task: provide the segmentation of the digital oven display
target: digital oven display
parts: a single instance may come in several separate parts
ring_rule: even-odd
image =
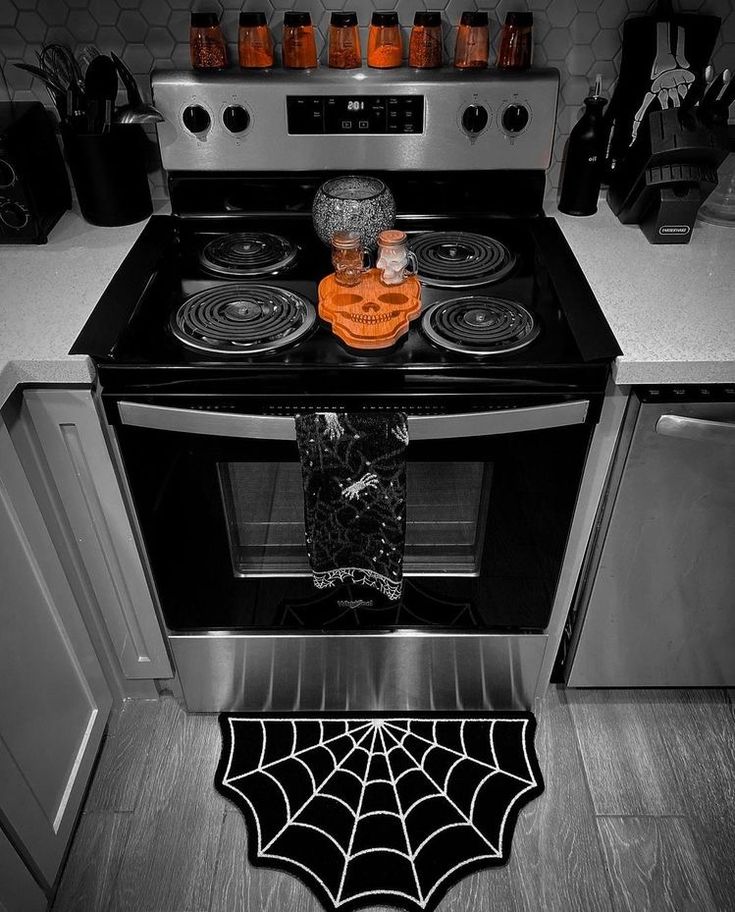
[[[287,117],[289,134],[383,134],[398,133],[403,134],[422,133],[424,121],[424,95],[360,96],[340,95],[336,96],[287,96]]]

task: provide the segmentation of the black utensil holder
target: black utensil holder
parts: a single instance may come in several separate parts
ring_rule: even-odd
[[[132,124],[111,125],[110,131],[100,134],[78,133],[68,129],[63,131],[65,153],[74,183],[81,212],[86,221],[97,226],[121,226],[135,223],[151,215],[152,203],[146,169],[146,136],[141,126]]]

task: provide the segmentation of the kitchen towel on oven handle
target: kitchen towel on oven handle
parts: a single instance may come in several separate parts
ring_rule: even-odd
[[[328,412],[296,415],[296,433],[303,474],[306,544],[315,586],[320,589],[350,583],[372,587],[391,600],[398,600],[402,593],[402,571],[406,521],[406,484],[405,453],[409,438],[407,418],[404,413],[347,413]]]

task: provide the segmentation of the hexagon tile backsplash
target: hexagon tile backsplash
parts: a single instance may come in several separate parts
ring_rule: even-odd
[[[649,0],[501,0],[496,4],[473,0],[244,0],[78,0],[0,0],[0,61],[12,96],[19,100],[35,98],[48,102],[43,89],[27,74],[7,64],[17,61],[35,62],[35,52],[43,42],[62,42],[79,51],[84,45],[93,43],[101,50],[120,53],[144,86],[153,67],[189,67],[188,40],[189,13],[192,8],[221,9],[223,30],[230,45],[230,60],[236,61],[237,14],[242,7],[266,11],[278,42],[285,9],[309,10],[317,28],[320,50],[323,54],[331,9],[355,9],[363,29],[363,49],[372,9],[396,8],[407,37],[416,9],[443,9],[447,58],[453,53],[455,27],[463,9],[487,9],[490,13],[493,35],[496,42],[507,11],[529,9],[534,13],[535,64],[555,66],[561,73],[561,94],[553,164],[549,176],[550,185],[556,187],[565,141],[579,114],[581,101],[598,72],[603,75],[605,91],[609,95],[617,75],[620,56],[621,26],[626,17],[647,11]],[[716,68],[735,65],[735,0],[676,0],[675,7],[681,11],[702,11],[719,15],[724,20],[714,60]],[[160,171],[153,176],[154,190],[160,196],[164,191],[164,179]]]

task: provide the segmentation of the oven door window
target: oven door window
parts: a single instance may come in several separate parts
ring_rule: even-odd
[[[494,631],[541,631],[548,622],[589,440],[589,426],[575,426],[484,437],[410,442],[407,452],[407,524],[404,565],[404,594],[399,604],[388,602],[372,589],[351,584],[320,591],[312,583],[305,547],[301,469],[294,441],[241,440],[129,427],[118,427],[118,439],[166,624],[174,632],[354,629],[441,628]]]
[[[408,462],[406,469],[407,502],[404,571],[405,576],[480,576],[493,465],[481,462]],[[257,577],[307,576],[311,573],[305,547],[304,508],[301,469],[299,463],[218,463],[218,472],[233,575],[240,578]]]

